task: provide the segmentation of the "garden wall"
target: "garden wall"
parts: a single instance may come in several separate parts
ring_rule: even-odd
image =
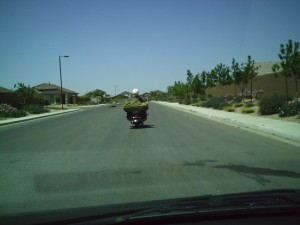
[[[276,77],[272,74],[270,74],[266,75],[258,76],[253,82],[253,90],[257,91],[262,90],[264,96],[270,96],[274,94],[286,94],[286,85],[285,78],[284,76],[280,76]],[[211,95],[215,97],[227,95],[235,95],[235,90],[234,85],[228,85],[221,87],[217,86],[212,88],[208,88],[206,89],[206,93],[207,95]],[[295,79],[293,78],[288,78],[288,91],[290,96],[295,97],[296,97],[296,86]],[[246,91],[250,91],[250,81],[246,87]],[[237,86],[237,93],[241,93],[241,89]],[[300,82],[298,79],[298,91],[300,91]],[[298,97],[300,94],[299,92]]]

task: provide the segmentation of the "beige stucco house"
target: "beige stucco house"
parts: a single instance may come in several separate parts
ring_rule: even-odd
[[[44,100],[48,102],[49,104],[56,103],[61,103],[60,99],[61,97],[61,87],[57,85],[54,84],[50,84],[50,82],[48,83],[43,83],[34,87],[36,91],[43,95]],[[62,88],[63,104],[76,104],[78,93],[74,91],[64,88]]]

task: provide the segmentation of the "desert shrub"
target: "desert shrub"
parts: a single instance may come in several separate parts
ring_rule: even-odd
[[[207,108],[222,109],[226,106],[228,106],[228,103],[224,98],[220,97],[218,98],[215,97],[211,98],[201,104],[201,106]]]
[[[224,98],[228,101],[232,101],[236,98],[234,96],[230,94],[231,95],[225,95]]]
[[[200,95],[200,101],[205,101],[209,98],[208,97],[204,95]]]
[[[234,105],[236,108],[241,107],[244,105],[242,102],[236,102]]]
[[[201,102],[199,101],[194,103],[193,103],[190,105],[198,107],[201,106]]]
[[[38,114],[42,113],[49,112],[49,109],[45,108],[43,107],[45,106],[34,104],[28,106],[28,110],[27,111],[31,114]]]
[[[242,113],[246,114],[253,113],[255,112],[254,108],[246,106],[242,107]]]
[[[185,106],[186,105],[190,105],[192,102],[190,98],[186,98],[184,101]]]
[[[199,102],[199,98],[195,98],[197,97],[191,99],[191,104],[195,104],[195,103]]]
[[[192,102],[190,98],[183,98],[179,100],[179,104],[190,105]]]
[[[11,106],[7,104],[3,103],[1,103],[0,106],[0,117],[13,117],[13,118],[26,116],[26,112],[22,110],[18,110],[18,109]]]
[[[279,95],[275,94],[272,96],[265,96],[260,99],[259,104],[260,110],[260,114],[265,115],[270,115],[279,113],[280,108],[286,104],[286,97],[283,95]]]
[[[248,102],[247,103],[246,101],[245,106],[249,107],[253,107],[254,106],[254,102],[250,101]]]
[[[286,117],[293,116],[297,115],[300,111],[300,102],[296,101],[296,102],[287,103],[284,105],[279,109],[279,114],[278,112],[279,117]]]
[[[233,97],[233,102],[235,103],[239,103],[243,101],[243,100],[242,96],[237,96]]]
[[[222,109],[228,112],[234,112],[235,110],[236,109],[232,106],[226,106]]]
[[[211,105],[209,101],[206,101],[201,103],[201,107],[203,107],[207,108],[211,107]]]
[[[222,110],[226,107],[232,106],[226,101],[221,101],[217,109]]]
[[[49,111],[52,110],[61,110],[61,105],[48,105],[50,106],[46,106],[46,107]]]

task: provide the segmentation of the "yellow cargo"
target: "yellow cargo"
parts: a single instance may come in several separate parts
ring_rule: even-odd
[[[125,103],[124,106],[124,111],[128,112],[137,111],[144,111],[148,110],[148,102],[140,102],[140,101],[136,99],[132,99],[131,101]]]

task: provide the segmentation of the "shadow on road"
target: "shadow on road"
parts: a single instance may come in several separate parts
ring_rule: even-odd
[[[141,125],[137,127],[133,126],[131,126],[130,129],[140,129],[151,128],[155,128],[155,126],[153,125]]]
[[[214,166],[214,168],[223,169],[227,169],[233,171],[251,179],[256,180],[256,181],[264,186],[268,183],[272,182],[271,181],[265,177],[261,177],[264,176],[276,176],[281,177],[300,178],[300,174],[296,172],[292,171],[280,170],[276,170],[272,169],[255,167],[251,167],[240,165],[217,165],[219,166]]]
[[[185,161],[184,166],[206,166],[208,162],[209,163],[216,163],[219,161],[213,160],[197,160],[193,162],[186,162]]]
[[[217,165],[219,166],[215,166],[215,168],[224,169],[222,168],[227,169],[240,173],[244,173],[257,175],[261,175],[278,176],[283,177],[300,178],[300,174],[296,172],[293,171],[277,170],[272,169],[255,167],[251,167],[240,165]]]

